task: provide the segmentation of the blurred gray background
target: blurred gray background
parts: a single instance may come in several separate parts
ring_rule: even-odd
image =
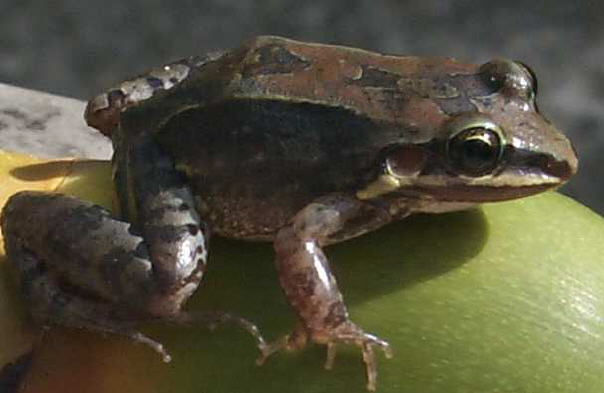
[[[570,136],[581,158],[580,173],[563,191],[604,214],[604,182],[599,173],[604,161],[600,152],[604,146],[604,2],[574,0],[493,1],[405,0],[329,0],[315,1],[287,0],[192,0],[184,1],[132,0],[128,1],[42,0],[0,0],[0,82],[85,99],[121,80],[152,66],[193,54],[234,46],[250,36],[261,34],[276,34],[298,39],[355,46],[383,52],[420,55],[446,55],[472,62],[483,62],[495,57],[518,59],[530,65],[539,77],[539,102],[542,112]]]

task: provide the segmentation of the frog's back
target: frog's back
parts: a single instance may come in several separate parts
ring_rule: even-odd
[[[118,116],[122,123],[142,124],[148,129],[156,129],[186,108],[209,106],[218,102],[239,99],[270,100],[313,103],[347,109],[372,118],[396,123],[409,116],[410,103],[459,97],[475,76],[478,67],[446,58],[385,55],[355,48],[302,42],[274,36],[259,36],[230,51],[213,53],[200,57],[191,57],[151,70],[144,74],[124,82],[91,100],[86,115],[88,123],[107,134],[116,126]],[[113,121],[106,120],[109,115]]]
[[[250,40],[239,48],[227,53],[213,65],[209,64],[189,81],[201,78],[208,87],[207,92],[216,92],[216,80],[223,81],[218,93],[208,93],[214,99],[246,98],[265,100],[282,100],[313,103],[347,109],[377,119],[396,122],[408,115],[405,111],[409,102],[419,99],[450,98],[460,94],[459,88],[467,86],[467,80],[455,77],[462,75],[474,75],[477,69],[475,65],[463,64],[449,58],[386,55],[350,47],[302,42],[274,36],[261,36]]]

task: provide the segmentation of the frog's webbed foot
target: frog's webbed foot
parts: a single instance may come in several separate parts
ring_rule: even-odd
[[[187,312],[182,312],[178,315],[170,319],[171,322],[188,325],[199,324],[206,326],[209,330],[215,330],[218,326],[226,324],[233,324],[237,325],[252,335],[260,352],[263,354],[267,351],[268,346],[258,327],[252,322],[244,318],[225,311],[198,311],[196,312],[191,311]]]
[[[278,232],[275,241],[276,261],[281,285],[289,302],[297,312],[301,323],[295,328],[293,333],[270,345],[258,361],[259,365],[271,354],[283,349],[301,348],[309,340],[319,344],[327,344],[327,355],[326,368],[331,368],[334,362],[337,343],[343,343],[355,345],[361,348],[367,372],[367,388],[375,391],[377,374],[374,347],[380,347],[388,358],[391,354],[388,343],[364,331],[349,319],[348,312],[321,245],[357,235],[367,230],[374,229],[390,220],[388,213],[374,206],[368,205],[352,197],[340,196],[330,196],[318,200],[302,209],[290,222]]]

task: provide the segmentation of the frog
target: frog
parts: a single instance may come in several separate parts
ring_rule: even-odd
[[[393,356],[388,342],[353,322],[323,248],[357,237],[417,213],[443,213],[533,195],[562,185],[577,171],[578,159],[568,138],[540,113],[536,102],[537,80],[533,71],[522,62],[497,58],[482,64],[465,63],[448,57],[424,57],[384,54],[349,47],[297,41],[275,36],[259,36],[231,50],[190,57],[146,71],[90,99],[85,112],[86,122],[112,140],[114,151],[112,163],[117,200],[116,214],[75,197],[31,191],[18,192],[8,200],[0,219],[9,260],[15,268],[33,320],[44,325],[63,325],[119,334],[152,347],[168,361],[170,356],[161,344],[137,330],[136,324],[147,321],[238,323],[252,334],[260,351],[259,364],[280,350],[301,348],[310,343],[327,346],[326,368],[332,368],[338,344],[357,346],[362,354],[368,390],[377,389],[376,349]],[[297,319],[291,332],[269,344],[254,323],[228,312],[196,313],[182,308],[199,286],[207,266],[210,234],[250,241],[265,241],[273,244],[278,281]]]

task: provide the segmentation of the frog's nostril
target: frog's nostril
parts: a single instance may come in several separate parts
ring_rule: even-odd
[[[523,171],[533,172],[533,174],[543,176],[549,178],[555,178],[557,183],[561,183],[566,181],[576,173],[577,169],[577,160],[575,156],[567,157],[561,160],[551,155],[542,153],[540,154],[536,154],[519,149],[514,151],[516,159]]]

